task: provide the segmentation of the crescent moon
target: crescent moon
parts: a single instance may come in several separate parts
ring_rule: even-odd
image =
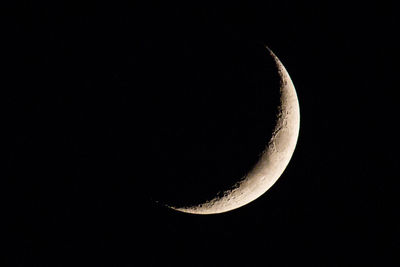
[[[228,190],[224,191],[221,197],[216,197],[204,203],[198,205],[186,207],[176,207],[165,205],[168,207],[175,210],[187,213],[198,214],[214,214],[221,213],[233,210],[243,206],[253,201],[262,195],[277,181],[284,171],[288,164],[294,152],[298,137],[300,125],[300,115],[298,99],[294,85],[287,71],[281,62],[273,52],[267,46],[267,49],[274,60],[280,77],[280,104],[278,108],[278,114],[275,127],[271,138],[261,156],[259,160],[250,172],[239,182],[234,186]]]

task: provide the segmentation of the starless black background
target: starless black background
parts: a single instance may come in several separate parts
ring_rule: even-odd
[[[2,66],[2,90],[5,94],[3,130],[6,134],[2,217],[6,224],[6,266],[211,266],[224,265],[265,266],[342,266],[366,263],[378,266],[396,265],[399,237],[394,150],[395,78],[395,32],[397,20],[393,6],[377,2],[359,5],[344,3],[303,3],[287,1],[267,1],[261,4],[232,1],[228,4],[187,3],[183,4],[71,2],[16,1],[2,10]],[[277,82],[273,65],[265,50],[266,45],[276,53],[290,73],[299,97],[301,116],[300,134],[295,152],[283,175],[265,195],[246,206],[228,213],[209,216],[188,215],[164,208],[160,203],[164,200],[175,202],[206,198],[244,174],[254,162],[268,140],[275,114]]]

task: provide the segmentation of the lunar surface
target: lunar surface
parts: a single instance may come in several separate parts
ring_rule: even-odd
[[[198,214],[214,214],[221,213],[236,209],[249,203],[261,196],[277,181],[284,171],[290,160],[295,149],[299,132],[300,122],[299,104],[295,88],[288,73],[283,65],[271,50],[267,49],[276,64],[280,79],[280,104],[278,107],[278,114],[275,127],[270,140],[255,166],[238,182],[231,188],[223,192],[223,194],[201,204],[184,207],[180,207],[165,205],[168,207],[175,210],[187,213]]]

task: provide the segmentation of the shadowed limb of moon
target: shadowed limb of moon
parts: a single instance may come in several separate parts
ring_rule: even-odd
[[[175,210],[187,213],[198,214],[214,214],[221,213],[236,209],[249,203],[261,196],[276,182],[283,172],[288,164],[295,149],[299,132],[300,122],[300,116],[298,98],[294,86],[288,73],[283,65],[271,50],[267,46],[267,49],[275,61],[280,77],[280,102],[276,124],[271,138],[257,163],[247,175],[233,187],[225,191],[221,197],[216,197],[202,204],[186,207],[176,207],[165,205],[168,207]]]

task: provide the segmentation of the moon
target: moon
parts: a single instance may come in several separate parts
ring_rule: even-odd
[[[243,206],[253,201],[262,195],[277,181],[284,171],[288,164],[294,152],[298,137],[300,125],[300,117],[299,104],[295,88],[291,79],[286,69],[276,55],[267,47],[267,50],[276,64],[280,79],[280,102],[277,115],[276,124],[271,137],[266,147],[255,166],[238,182],[231,188],[223,192],[222,196],[217,196],[210,200],[198,205],[183,207],[166,206],[174,210],[186,213],[197,214],[215,214],[227,212]]]

